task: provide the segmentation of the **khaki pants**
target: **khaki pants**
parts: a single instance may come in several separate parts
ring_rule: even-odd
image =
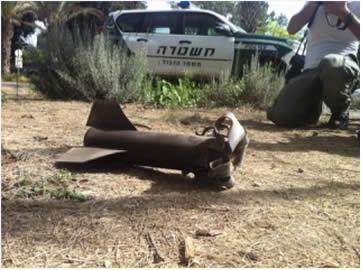
[[[318,123],[317,122],[322,112],[322,101],[330,108],[332,114],[341,115],[347,114],[349,110],[351,102],[351,96],[355,80],[359,73],[359,66],[351,57],[332,54],[324,57],[317,68],[306,70],[299,75],[291,79],[284,87],[275,101],[273,106],[267,110],[267,118],[277,125],[292,128]]]

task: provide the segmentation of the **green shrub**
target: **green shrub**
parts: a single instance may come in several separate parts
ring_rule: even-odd
[[[250,65],[243,65],[243,75],[240,79],[234,78],[222,78],[219,80],[214,80],[210,83],[203,86],[203,88],[205,95],[203,102],[203,106],[207,106],[217,107],[221,106],[232,107],[237,107],[247,103],[257,108],[263,109],[269,106],[277,95],[284,84],[284,74],[277,74],[271,67],[272,63],[261,66],[257,54],[251,58]]]
[[[128,56],[126,51],[123,47],[112,44],[102,36],[96,40],[85,33],[72,33],[65,27],[58,26],[49,29],[43,43],[44,49],[46,55],[40,64],[40,76],[33,77],[33,82],[37,90],[47,97],[54,99],[75,99],[79,100],[92,101],[96,99],[106,99],[124,103],[134,101],[136,92],[138,91],[145,76],[145,62],[143,53],[139,52],[134,56]]]
[[[250,104],[255,107],[262,109],[268,107],[277,95],[284,84],[283,74],[277,74],[272,70],[271,63],[261,66],[258,57],[253,56],[249,65],[243,67],[244,73],[242,79],[231,78],[226,76],[206,82],[194,82],[188,73],[184,78],[178,79],[177,83],[171,83],[163,79],[157,78],[150,84],[145,85],[143,91],[138,94],[138,101],[160,107],[218,107],[222,106],[229,107],[237,107],[246,104]]]
[[[245,73],[241,80],[244,88],[244,90],[240,96],[240,99],[259,108],[263,109],[269,106],[278,95],[285,82],[284,78],[284,74],[278,74],[272,70],[271,63],[261,66],[257,56],[253,56],[250,65],[244,67]]]
[[[179,78],[176,84],[173,84],[163,79],[158,78],[158,77],[153,80],[153,83],[144,84],[143,91],[139,92],[138,101],[153,105],[157,107],[194,107],[198,105],[202,98],[203,93],[199,85],[194,81],[192,79],[190,74],[186,74],[185,78]]]
[[[209,83],[204,85],[203,88],[204,93],[204,97],[200,105],[204,107],[218,107],[222,106],[231,107],[237,107],[243,103],[240,97],[244,89],[242,82],[243,81],[237,80],[230,78],[224,78],[219,80],[214,80]]]
[[[27,77],[21,74],[17,74],[16,72],[12,72],[14,73],[9,73],[2,75],[2,81],[14,82],[18,81],[20,83],[26,83],[30,82],[30,79]]]

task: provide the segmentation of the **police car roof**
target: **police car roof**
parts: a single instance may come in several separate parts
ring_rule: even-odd
[[[216,16],[220,16],[223,17],[223,16],[217,13],[210,10],[200,9],[130,9],[128,10],[118,10],[111,13],[152,13],[168,12],[166,13],[173,12],[191,12],[208,13]]]
[[[239,28],[232,23],[226,18],[222,15],[217,13],[210,10],[201,9],[195,8],[185,8],[181,9],[138,9],[120,10],[114,11],[108,14],[114,17],[117,17],[122,14],[131,13],[168,13],[172,12],[177,13],[190,13],[188,12],[197,13],[204,13],[213,15],[224,21],[228,22],[233,28]],[[243,29],[240,30],[244,31]]]

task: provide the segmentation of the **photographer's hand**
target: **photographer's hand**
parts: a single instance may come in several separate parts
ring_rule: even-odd
[[[349,24],[348,28],[360,41],[360,23],[359,18],[352,14],[347,5],[347,1],[335,1],[329,2],[327,1],[323,3],[324,8],[327,13],[332,14],[336,16],[341,19],[344,23],[347,23],[349,15],[350,16],[352,16],[352,20],[350,26]]]
[[[291,18],[287,28],[288,33],[291,34],[296,34],[304,26],[309,22],[311,17],[313,14],[319,3],[316,1],[308,1],[301,11],[296,14]]]

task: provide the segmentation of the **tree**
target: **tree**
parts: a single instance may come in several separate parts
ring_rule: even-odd
[[[80,2],[69,2],[65,1],[59,2],[41,1],[43,2],[36,2],[37,8],[38,19],[42,21],[45,26],[42,32],[38,37],[39,47],[46,43],[44,41],[47,37],[47,32],[51,29],[55,28],[56,29],[61,26],[66,25],[71,32],[73,36],[73,38],[79,35],[87,35],[91,33],[91,31],[87,31],[90,26],[86,25],[87,20],[86,16],[92,16],[101,21],[104,20],[104,13],[97,8],[82,6]],[[95,27],[92,28],[95,30]]]
[[[288,23],[288,19],[284,14],[280,14],[276,19],[277,24],[280,26],[287,27]]]
[[[231,21],[233,22],[237,22],[237,24],[238,24],[240,17],[240,15],[238,11],[237,6],[238,5],[236,1],[193,1],[195,2],[191,2],[202,9],[207,9],[215,12],[220,14],[224,16],[226,16],[231,13],[232,17]]]
[[[257,28],[256,34],[266,34],[271,35],[277,37],[281,37],[295,39],[299,39],[298,34],[290,35],[284,26],[282,26],[278,25],[275,21],[269,20],[267,24]]]
[[[1,31],[2,35],[1,44],[1,56],[2,58],[1,73],[5,74],[10,72],[11,54],[12,40],[14,36],[15,26],[19,26],[23,23],[22,19],[25,14],[29,13],[33,13],[37,10],[33,2],[2,2],[1,9],[1,19],[2,27]]]
[[[144,8],[146,3],[143,1],[113,1],[112,3],[111,1],[111,6],[110,11],[121,10],[135,9]]]
[[[237,3],[237,4],[240,15],[240,25],[246,32],[250,32],[252,33],[256,31],[257,27],[259,27],[266,24],[268,7],[269,7],[268,3],[263,1],[241,1]]]
[[[104,13],[100,10],[96,8],[88,7],[84,7],[80,5],[80,2],[69,2],[65,1],[59,2],[41,1],[43,2],[34,2],[37,6],[37,12],[39,20],[43,21],[46,27],[46,28],[52,25],[60,25],[65,24],[78,17],[82,15],[92,15],[96,17],[101,19],[104,17]]]
[[[28,24],[35,24],[35,15],[31,13],[27,13],[22,17],[21,21],[29,23],[27,24],[23,24],[23,23],[19,26],[15,26],[14,33],[14,35],[11,42],[11,63],[13,63],[14,51],[17,49],[26,47],[28,45],[25,41],[28,36],[32,35],[35,31],[35,27]]]

